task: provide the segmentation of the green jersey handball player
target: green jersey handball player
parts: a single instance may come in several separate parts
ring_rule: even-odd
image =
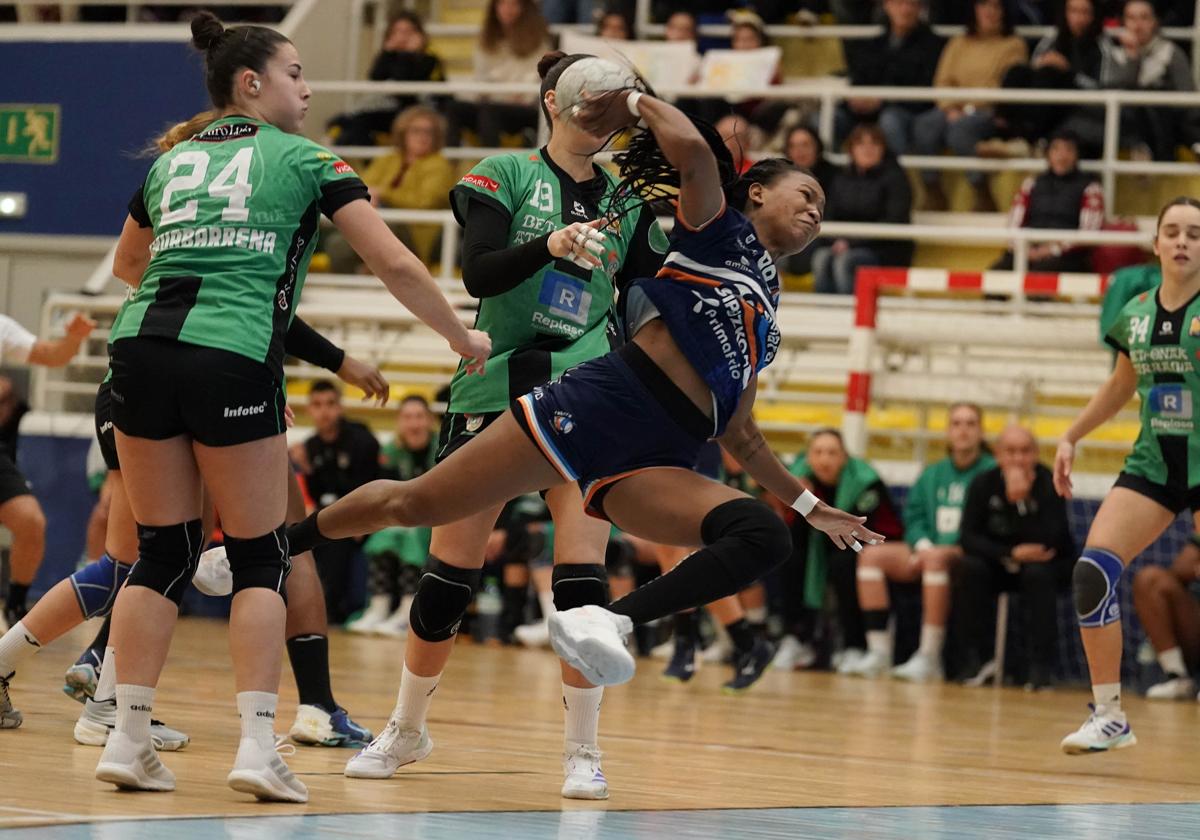
[[[230,641],[242,735],[228,785],[263,800],[307,801],[307,788],[293,776],[275,751],[274,721],[285,629],[285,581],[290,568],[284,522],[288,499],[282,366],[283,346],[315,244],[319,214],[326,214],[394,296],[479,368],[491,350],[487,335],[466,329],[421,264],[393,235],[368,202],[368,191],[346,163],[299,135],[310,95],[295,46],[275,30],[251,25],[227,29],[208,12],[192,19],[193,44],[205,53],[206,85],[216,112],[196,119],[207,126],[157,159],[131,204],[114,259],[114,274],[137,288],[111,338],[112,414],[125,485],[138,530],[138,560],[115,603],[110,641],[116,651],[117,721],[95,772],[98,779],[132,790],[173,790],[175,777],[158,759],[149,732],[154,695],[181,599],[203,549],[201,482],[221,513],[233,583]]]

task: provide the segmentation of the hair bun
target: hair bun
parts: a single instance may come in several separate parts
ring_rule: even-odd
[[[566,57],[566,53],[560,50],[545,53],[539,61],[537,67],[539,78],[544,80],[548,74],[559,61]]]
[[[207,52],[212,49],[220,40],[226,30],[220,20],[213,13],[206,11],[202,11],[191,20],[192,42],[197,49]]]

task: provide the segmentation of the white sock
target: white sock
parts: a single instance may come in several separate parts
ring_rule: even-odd
[[[262,748],[274,751],[275,746],[275,716],[278,697],[276,693],[257,691],[246,691],[237,693],[237,705],[241,722],[241,738],[253,738]]]
[[[1121,687],[1119,683],[1093,685],[1093,693],[1095,704],[1098,711],[1102,707],[1109,712],[1121,713]]]
[[[1181,648],[1177,646],[1170,649],[1163,651],[1157,655],[1158,662],[1163,671],[1170,675],[1181,677],[1186,677],[1188,673],[1183,657]]]
[[[539,592],[537,596],[544,620],[545,620],[556,611],[554,603],[553,590],[548,590],[544,592]]]
[[[149,742],[151,718],[156,689],[152,687],[127,684],[117,684],[115,690],[117,705],[116,730],[125,734],[137,744]]]
[[[413,674],[404,664],[396,707],[393,714],[402,730],[421,730],[425,724],[428,710],[432,700],[432,696],[440,680],[440,674],[428,677],[424,677]]]
[[[581,688],[573,687],[564,683],[562,687],[565,712],[565,720],[564,737],[569,751],[580,745],[595,745],[598,741],[598,730],[600,707],[603,694],[603,687]]]
[[[15,673],[19,664],[39,651],[41,646],[37,639],[24,625],[22,621],[17,621],[0,639],[0,677],[9,677]]]
[[[922,624],[918,652],[922,655],[931,659],[940,660],[945,637],[945,627],[926,624]]]
[[[390,613],[391,595],[387,594],[377,594],[371,596],[369,602],[366,613],[381,613],[385,614]]]
[[[415,595],[411,594],[406,594],[402,596],[397,610],[401,616],[403,616],[405,622],[408,622]]]
[[[99,677],[93,699],[96,702],[103,702],[114,698],[116,686],[115,648],[111,646],[106,646]]]
[[[867,648],[870,652],[880,654],[886,657],[890,656],[891,650],[891,641],[889,632],[886,630],[867,630],[866,635]]]
[[[763,605],[762,607],[745,608],[745,618],[751,624],[761,625],[766,623],[767,615],[767,608]]]

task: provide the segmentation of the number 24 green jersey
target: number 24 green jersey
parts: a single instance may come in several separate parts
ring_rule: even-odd
[[[249,118],[236,116],[220,119],[189,140],[178,144],[154,162],[143,186],[130,205],[130,215],[143,227],[152,227],[151,260],[139,286],[112,335],[111,341],[134,336],[154,336],[231,351],[264,363],[282,378],[283,342],[301,292],[316,240],[320,212],[330,216],[350,201],[367,198],[367,190],[349,165],[308,139]]]

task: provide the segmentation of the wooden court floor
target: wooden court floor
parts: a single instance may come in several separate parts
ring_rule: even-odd
[[[185,750],[162,756],[178,777],[178,790],[169,794],[127,794],[93,780],[99,750],[74,744],[70,732],[80,707],[59,691],[62,674],[87,636],[82,630],[50,646],[16,677],[12,697],[26,718],[22,729],[0,731],[0,828],[157,816],[275,816],[317,814],[595,810],[685,811],[690,809],[1125,803],[1195,803],[1200,801],[1200,704],[1127,702],[1140,745],[1112,754],[1071,758],[1058,751],[1058,740],[1081,722],[1089,697],[1079,690],[1044,693],[865,681],[825,674],[771,672],[749,693],[731,698],[718,692],[728,669],[709,665],[687,686],[665,683],[658,676],[662,663],[642,659],[634,682],[607,692],[600,723],[611,797],[607,803],[564,802],[560,797],[561,708],[557,663],[549,652],[483,647],[461,641],[432,707],[429,729],[436,746],[431,757],[386,781],[349,780],[340,774],[351,750],[302,748],[286,760],[310,788],[310,802],[304,806],[258,804],[224,785],[237,743],[238,731],[224,622],[190,619],[181,621],[156,703],[155,716],[192,735]],[[338,634],[331,639],[335,694],[359,722],[379,730],[393,705],[399,670],[400,642]],[[284,733],[294,712],[295,692],[285,667],[278,727]]]

